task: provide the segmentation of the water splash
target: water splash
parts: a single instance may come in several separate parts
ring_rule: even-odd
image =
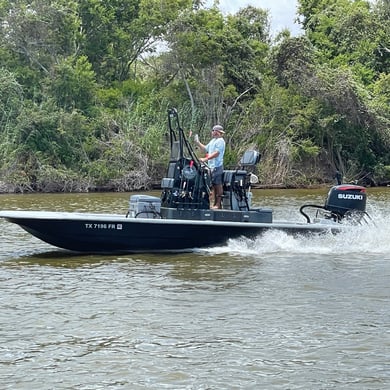
[[[309,254],[324,255],[337,253],[352,255],[355,253],[360,253],[381,255],[390,255],[390,226],[388,217],[384,217],[375,220],[375,224],[355,226],[349,230],[335,235],[331,233],[317,235],[305,236],[301,235],[295,236],[290,235],[282,231],[271,230],[260,235],[254,239],[242,238],[229,240],[226,246],[219,247],[208,249],[208,253],[215,254],[228,253],[232,255],[260,256],[272,254]]]

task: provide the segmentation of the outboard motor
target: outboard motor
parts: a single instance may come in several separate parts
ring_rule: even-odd
[[[330,220],[336,222],[340,222],[344,219],[356,223],[360,223],[362,218],[369,215],[366,212],[366,198],[367,200],[366,188],[362,186],[349,184],[340,184],[332,187],[329,191],[324,206],[312,205],[305,205],[300,208],[300,212],[306,219],[308,223],[311,223],[310,217],[304,212],[304,208],[314,208],[323,210],[323,218],[326,220]],[[318,218],[318,210],[316,215]]]
[[[343,184],[332,187],[329,192],[325,204],[325,210],[329,211],[333,214],[339,219],[341,219],[345,217],[347,213],[356,211],[361,213],[365,213],[366,209],[366,188],[358,185]]]

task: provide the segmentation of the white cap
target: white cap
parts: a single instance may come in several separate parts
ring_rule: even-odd
[[[215,131],[217,131],[223,134],[225,134],[225,132],[222,126],[220,125],[215,125],[212,130]]]

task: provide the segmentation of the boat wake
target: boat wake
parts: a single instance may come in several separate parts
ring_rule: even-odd
[[[232,256],[249,256],[258,257],[271,254],[275,255],[302,254],[330,255],[336,253],[340,255],[345,254],[353,255],[355,253],[370,255],[370,254],[381,255],[390,254],[390,226],[388,222],[388,218],[383,218],[375,221],[375,225],[362,225],[341,233],[335,235],[331,233],[325,234],[306,236],[292,236],[282,231],[272,230],[266,232],[253,239],[244,238],[236,239],[230,239],[226,246],[215,247],[206,249],[209,254],[220,254],[227,253]]]

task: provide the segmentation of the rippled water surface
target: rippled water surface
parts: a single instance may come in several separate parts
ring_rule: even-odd
[[[231,240],[224,247],[208,248],[185,254],[102,256],[82,256],[59,250],[35,239],[15,225],[0,220],[0,388],[5,389],[384,389],[390,388],[390,189],[369,189],[368,210],[377,226],[362,226],[352,233],[311,238],[291,238],[280,232],[269,233],[252,240]],[[69,210],[126,213],[130,194],[70,194],[64,195],[0,195],[0,209]],[[303,203],[323,203],[327,190],[307,191],[279,191],[255,191],[254,204],[273,207],[275,219],[303,220],[297,211]]]

